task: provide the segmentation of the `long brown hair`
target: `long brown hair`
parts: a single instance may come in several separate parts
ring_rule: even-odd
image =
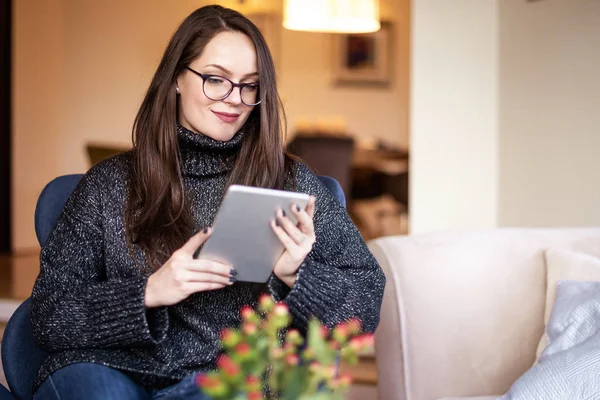
[[[276,88],[275,69],[272,57],[264,38],[256,26],[239,12],[213,5],[199,8],[185,19],[171,38],[135,119],[133,128],[132,173],[126,215],[126,232],[129,243],[139,245],[145,252],[148,266],[153,270],[161,266],[175,250],[182,246],[195,229],[189,206],[185,197],[176,129],[178,105],[175,87],[177,78],[191,62],[199,56],[208,42],[220,32],[233,31],[245,34],[253,41],[257,53],[260,90],[262,101],[251,113],[243,127],[244,137],[236,162],[228,178],[228,184],[239,184],[271,188],[283,188],[288,168],[283,143],[285,123],[281,101]]]

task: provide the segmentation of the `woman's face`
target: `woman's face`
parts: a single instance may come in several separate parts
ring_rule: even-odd
[[[179,109],[179,123],[186,128],[194,132],[203,134],[219,141],[228,141],[239,131],[246,121],[254,107],[242,103],[240,88],[236,87],[224,100],[213,100],[206,95],[216,98],[215,94],[221,93],[223,87],[230,84],[219,77],[227,78],[235,83],[258,83],[258,70],[256,50],[250,38],[240,32],[221,32],[208,42],[200,56],[191,63],[188,67],[199,73],[218,76],[207,79],[203,90],[204,79],[187,69],[177,78],[177,85],[180,94]],[[254,85],[244,89],[244,101],[251,104],[252,93],[258,93],[258,89]]]

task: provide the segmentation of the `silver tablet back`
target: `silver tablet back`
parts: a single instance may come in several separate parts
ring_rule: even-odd
[[[230,265],[236,269],[238,273],[236,277],[238,281],[249,282],[266,282],[272,271],[284,248],[270,226],[270,221],[275,218],[277,208],[281,207],[286,211],[286,215],[297,223],[294,216],[290,211],[291,204],[297,204],[305,208],[309,199],[309,195],[300,193],[259,188],[237,185],[231,185],[225,195],[214,222],[212,235],[204,245],[198,257],[214,260]]]

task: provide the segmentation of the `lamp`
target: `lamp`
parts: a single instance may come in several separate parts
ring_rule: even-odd
[[[291,30],[316,32],[337,33],[361,33],[374,32],[380,29],[378,0],[284,0],[284,13],[283,24],[284,28]]]

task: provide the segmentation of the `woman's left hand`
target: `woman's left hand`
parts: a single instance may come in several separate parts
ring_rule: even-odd
[[[276,219],[271,222],[272,228],[283,245],[285,249],[275,266],[274,271],[275,275],[291,288],[295,283],[298,269],[306,257],[310,252],[315,241],[315,233],[313,220],[316,198],[311,196],[305,210],[302,210],[299,206],[295,204],[291,206],[290,211],[277,210]],[[298,220],[297,226],[286,216],[286,212],[292,212]]]

